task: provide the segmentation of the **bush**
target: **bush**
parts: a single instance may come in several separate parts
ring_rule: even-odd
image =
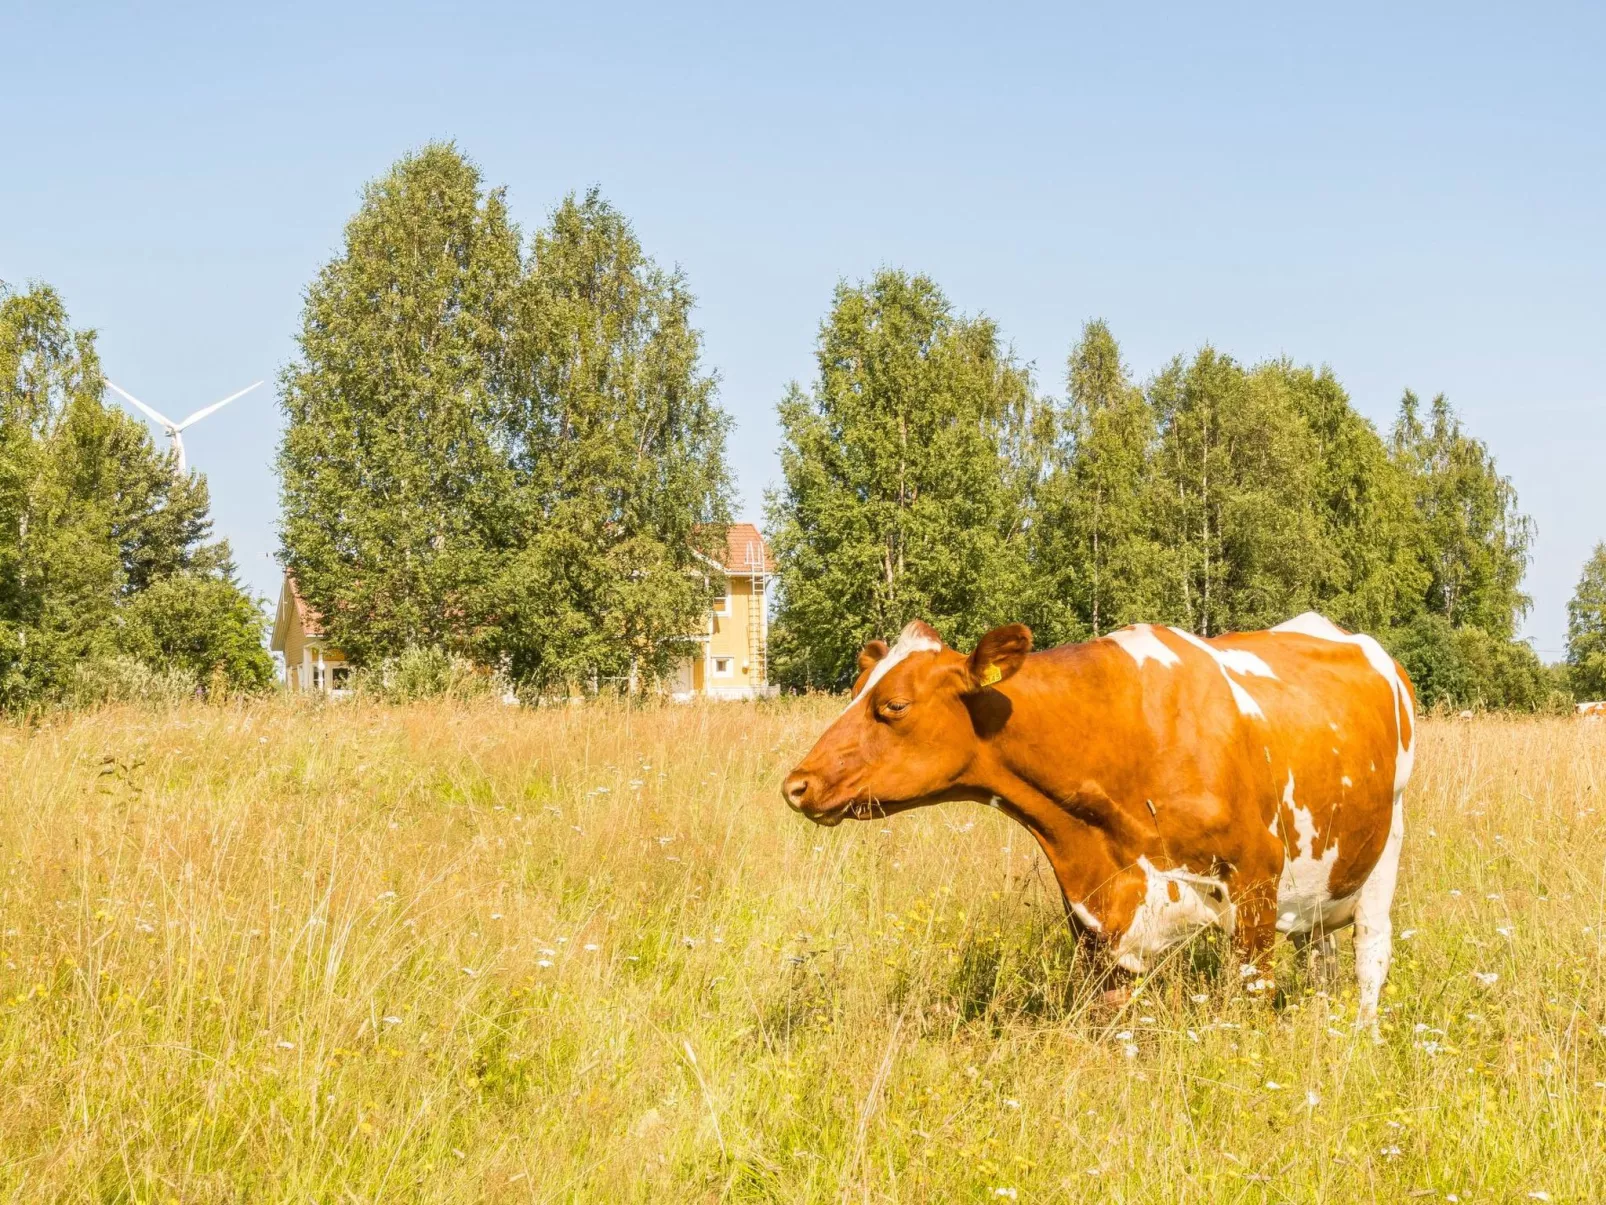
[[[353,690],[392,703],[434,698],[465,699],[505,693],[507,687],[502,678],[465,658],[451,654],[437,647],[412,646],[397,656],[387,658],[371,667],[358,671],[354,677]]]
[[[263,643],[265,620],[257,604],[229,577],[183,572],[159,579],[134,597],[124,609],[123,649],[148,664],[180,667],[208,685],[208,694],[227,689],[256,693],[271,689],[276,677],[273,662]]]
[[[200,682],[193,672],[181,666],[154,668],[132,656],[117,655],[80,663],[71,668],[63,689],[62,704],[73,709],[94,707],[115,703],[135,703],[171,707],[195,697],[200,688]]]
[[[1390,635],[1391,650],[1412,678],[1422,708],[1499,708],[1526,711],[1554,710],[1570,702],[1564,675],[1545,665],[1526,642],[1505,640],[1474,626],[1455,627],[1441,615],[1425,614]]]

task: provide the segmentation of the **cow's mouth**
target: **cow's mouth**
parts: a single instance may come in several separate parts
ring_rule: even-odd
[[[830,808],[803,812],[813,822],[824,827],[834,827],[847,819],[864,820],[884,818],[901,808],[873,798],[853,797]]]

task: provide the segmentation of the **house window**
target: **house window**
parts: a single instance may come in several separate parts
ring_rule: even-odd
[[[324,667],[320,664],[315,663],[312,667],[311,674],[311,681],[312,689],[316,690],[320,690],[324,689],[325,679],[325,674]]]
[[[337,665],[330,669],[331,690],[342,693],[350,688],[351,670],[349,666]]]
[[[712,659],[714,677],[730,677],[733,673],[733,657],[727,656],[717,656]]]
[[[716,616],[727,617],[730,615],[730,594],[728,590],[714,601],[713,612]]]

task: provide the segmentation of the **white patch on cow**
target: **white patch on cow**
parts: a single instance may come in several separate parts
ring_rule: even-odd
[[[1284,834],[1285,858],[1279,881],[1276,929],[1283,933],[1306,933],[1329,924],[1333,901],[1329,888],[1331,873],[1338,856],[1338,843],[1333,841],[1319,858],[1314,853],[1318,832],[1312,811],[1297,805],[1294,798],[1295,778],[1291,768],[1281,801],[1295,827],[1295,839],[1291,844]]]
[[[1002,810],[1001,806],[1002,802],[1001,797],[997,795],[992,795],[986,802],[986,806],[998,810]]]
[[[1391,905],[1397,882],[1400,856],[1404,833],[1402,793],[1397,791],[1394,799],[1389,832],[1382,854],[1359,892],[1354,910],[1356,971],[1358,986],[1358,1023],[1375,1026],[1378,1002],[1391,960],[1392,950]]]
[[[1072,912],[1076,917],[1087,929],[1096,934],[1103,932],[1103,925],[1095,915],[1083,904],[1079,902],[1071,902],[1069,906]]]
[[[1230,676],[1229,671],[1247,676],[1264,677],[1275,680],[1276,676],[1261,658],[1243,650],[1218,650],[1192,634],[1172,627],[1172,633],[1203,651],[1213,659],[1230,689],[1235,703],[1241,714],[1265,719],[1264,713],[1252,696]]]
[[[1308,611],[1273,627],[1271,631],[1291,631],[1319,638],[1347,642],[1352,637],[1325,617],[1313,611]]]
[[[1343,787],[1348,788],[1352,787],[1353,783],[1350,777],[1346,776],[1341,776],[1341,783]]]
[[[1132,657],[1139,667],[1151,659],[1168,668],[1180,663],[1180,656],[1160,641],[1149,624],[1137,624],[1108,634],[1105,638],[1114,642]]]
[[[911,654],[928,651],[940,651],[943,646],[941,642],[917,630],[916,624],[912,623],[905,627],[894,645],[872,670],[863,688],[844,709],[844,714],[868,695],[879,680],[896,665]]]
[[[1136,865],[1145,873],[1146,895],[1114,950],[1117,964],[1130,971],[1141,973],[1148,969],[1153,958],[1176,946],[1203,928],[1218,927],[1231,934],[1235,926],[1235,909],[1225,885],[1217,879],[1179,869],[1162,871],[1154,867],[1146,857],[1140,856]],[[1170,896],[1174,885],[1178,896],[1174,901]]]

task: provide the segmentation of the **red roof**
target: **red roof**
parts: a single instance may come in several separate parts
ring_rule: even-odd
[[[301,595],[295,579],[287,573],[286,582],[291,592],[304,635],[310,637],[321,637],[323,633],[320,613],[309,606]]]
[[[730,573],[749,574],[758,571],[769,573],[774,571],[774,563],[762,534],[755,525],[748,523],[736,523],[729,526],[725,554],[721,559],[723,567]]]

